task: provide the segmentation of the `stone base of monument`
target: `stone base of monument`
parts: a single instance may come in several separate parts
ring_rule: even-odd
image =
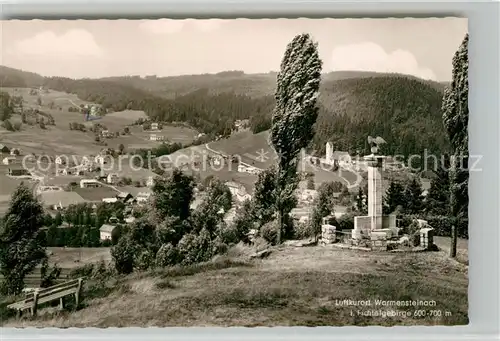
[[[323,224],[322,227],[321,239],[321,243],[325,245],[330,244],[332,244],[336,242],[336,227],[332,225],[328,224]]]
[[[390,239],[390,230],[388,236],[388,231],[373,230],[371,233],[370,237],[371,243],[371,249],[374,251],[386,251],[387,249],[387,240]]]

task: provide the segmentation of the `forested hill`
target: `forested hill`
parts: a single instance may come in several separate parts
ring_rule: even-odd
[[[274,103],[275,73],[247,75],[240,71],[231,71],[215,74],[168,77],[116,77],[100,79],[73,79],[57,77],[45,77],[35,74],[0,66],[0,85],[6,87],[42,87],[77,94],[81,99],[102,104],[109,110],[119,111],[127,109],[143,110],[154,119],[162,121],[183,121],[208,134],[228,134],[235,120],[250,118],[254,132],[268,129]],[[441,119],[440,107],[444,84],[421,80],[411,76],[348,71],[323,74],[320,99],[321,110],[316,129],[317,133],[311,148],[323,151],[326,141],[334,142],[336,149],[367,152],[366,136],[371,135],[381,135],[388,143],[384,152],[408,154],[421,153],[425,148],[431,152],[444,152],[448,146]]]

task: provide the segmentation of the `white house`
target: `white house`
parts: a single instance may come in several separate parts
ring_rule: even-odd
[[[111,240],[113,231],[116,227],[116,226],[108,224],[103,224],[100,228],[100,240],[102,241],[107,240]]]
[[[55,159],[55,164],[60,165],[62,165],[66,163],[66,159],[65,159],[61,156],[57,156]]]
[[[228,187],[231,193],[237,200],[243,202],[241,201],[249,200],[251,199],[251,195],[247,193],[245,188],[243,185],[230,181],[225,183]]]
[[[154,178],[153,176],[149,176],[146,181],[146,185],[147,187],[151,187],[154,186]]]
[[[348,152],[339,151],[335,151],[333,154],[333,160],[338,163],[339,166],[342,167],[347,167],[351,165],[352,165],[352,159]]]
[[[95,155],[94,162],[97,164],[101,165],[105,163],[105,159],[103,155],[97,155],[96,157]]]
[[[9,165],[15,162],[16,158],[17,157],[12,156],[8,156],[10,157],[5,157],[2,161],[3,164],[5,165]]]
[[[106,182],[109,184],[111,184],[116,183],[119,179],[119,175],[116,173],[109,173],[107,176]]]
[[[164,136],[159,135],[155,134],[150,134],[150,138],[148,138],[152,141],[162,141],[164,140]]]
[[[159,126],[158,123],[154,122],[152,123],[151,124],[151,130],[159,130]]]
[[[10,155],[15,156],[21,155],[21,150],[17,148],[12,148],[10,152]]]
[[[81,180],[80,181],[80,188],[92,188],[99,187],[102,185],[95,179],[83,179]]]
[[[105,203],[116,203],[118,200],[119,199],[115,197],[113,198],[104,198],[101,200]]]

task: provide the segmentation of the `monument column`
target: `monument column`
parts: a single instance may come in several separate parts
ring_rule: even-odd
[[[373,155],[366,156],[365,159],[367,161],[368,173],[368,216],[371,217],[371,230],[382,229],[383,201],[382,173],[383,161],[383,156],[371,154]]]

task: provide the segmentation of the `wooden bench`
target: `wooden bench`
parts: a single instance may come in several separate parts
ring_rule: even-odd
[[[76,307],[78,307],[81,299],[81,295],[83,280],[83,278],[73,280],[55,285],[49,288],[37,289],[33,292],[26,295],[25,299],[18,301],[7,306],[8,308],[17,310],[17,315],[19,318],[24,310],[30,310],[32,316],[36,316],[38,305],[60,299],[60,309],[64,308],[63,301],[63,297],[71,295],[75,295],[76,303]]]

